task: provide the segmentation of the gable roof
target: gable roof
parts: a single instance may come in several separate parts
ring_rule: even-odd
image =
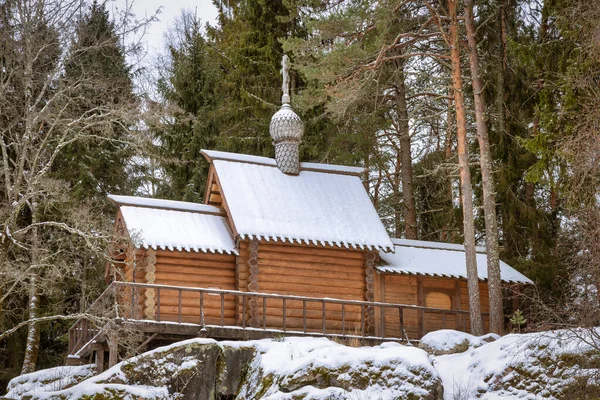
[[[383,265],[375,267],[378,271],[386,273],[440,277],[446,277],[466,279],[466,263],[463,245],[422,241],[412,240],[392,239],[396,250],[394,254],[379,252]],[[502,261],[500,261],[501,275],[502,281],[511,283],[534,284],[531,280]],[[487,256],[483,247],[477,247],[477,263],[479,280],[487,280]]]
[[[136,247],[157,249],[216,253],[237,254],[234,241],[226,220],[224,211],[216,207],[200,204],[167,200],[152,199],[137,197],[110,195],[108,197],[119,207],[130,236]]]
[[[286,175],[277,168],[274,160],[269,158],[203,150],[203,154],[211,161],[235,229],[242,239],[247,238],[338,246],[345,247],[391,250],[393,245],[359,177],[364,172],[363,168],[332,166],[323,164],[301,163],[299,175]]]
[[[203,149],[201,152],[209,161],[219,160],[223,160],[270,166],[277,167],[276,161],[272,158],[234,153],[210,150]],[[300,165],[300,169],[305,171],[328,172],[361,176],[366,172],[366,169],[361,167],[343,166],[339,165],[303,162]]]

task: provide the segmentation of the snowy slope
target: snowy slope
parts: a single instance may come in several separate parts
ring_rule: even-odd
[[[502,398],[537,399],[541,398],[550,399],[600,398],[598,380],[600,369],[598,341],[600,331],[578,329],[525,334],[512,334],[504,336],[494,342],[470,349],[463,353],[434,357],[433,362],[443,381],[445,400],[466,399],[484,399],[489,400]],[[587,390],[586,394],[575,395],[573,391]],[[589,393],[595,393],[599,396],[589,397]]]
[[[118,364],[105,372],[69,388],[62,390],[46,391],[19,385],[14,379],[11,384],[15,393],[20,393],[18,398],[37,399],[172,399],[187,398],[176,383],[185,381],[187,385],[195,385],[185,377],[199,376],[214,386],[216,381],[222,381],[221,372],[228,369],[228,358],[212,359],[214,365],[207,361],[217,347],[222,354],[251,349],[252,355],[247,366],[238,373],[234,369],[231,374],[245,376],[238,388],[233,388],[237,399],[282,399],[375,399],[390,400],[395,399],[440,398],[441,382],[437,373],[429,361],[427,353],[417,348],[390,343],[379,346],[355,348],[342,345],[326,339],[304,338],[287,338],[283,340],[265,340],[245,342],[219,342],[209,339],[194,339],[159,348]]]
[[[193,393],[204,393],[201,398],[213,399],[217,394],[240,400],[349,400],[372,399],[376,400],[409,399],[453,400],[472,399],[586,399],[599,398],[600,388],[600,330],[579,330],[506,335],[488,344],[489,337],[476,337],[456,331],[439,331],[425,337],[428,348],[443,351],[463,351],[455,354],[435,356],[415,347],[389,343],[378,346],[357,348],[345,346],[326,339],[308,338],[293,338],[240,342],[219,342],[209,339],[194,339],[159,348],[123,362],[103,373],[75,384],[89,373],[89,366],[70,371],[81,376],[69,377],[66,369],[52,369],[16,378],[9,385],[9,396],[20,399],[98,400],[103,399],[169,399],[188,398],[185,390],[192,386]],[[45,378],[58,376],[52,383]],[[456,346],[464,342],[466,346]]]

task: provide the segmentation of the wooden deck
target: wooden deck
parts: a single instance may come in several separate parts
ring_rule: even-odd
[[[90,318],[77,321],[69,331],[69,354],[71,359],[81,359],[100,349],[111,350],[110,364],[116,363],[116,351],[109,337],[111,323],[147,334],[149,341],[157,337],[183,340],[192,337],[209,337],[217,339],[247,340],[274,337],[283,335],[338,338],[345,339],[357,338],[365,343],[374,344],[384,341],[396,341],[419,340],[427,331],[449,328],[467,330],[468,311],[430,308],[413,305],[311,297],[151,284],[120,282],[113,282],[87,311]],[[406,321],[418,324],[418,337],[408,337]],[[430,321],[437,321],[434,326]]]

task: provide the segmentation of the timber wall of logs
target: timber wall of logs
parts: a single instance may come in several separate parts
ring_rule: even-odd
[[[378,274],[378,280],[380,284],[379,296],[377,300],[388,303],[415,305],[426,307],[431,306],[425,303],[426,294],[432,292],[445,294],[451,298],[451,309],[469,311],[467,281],[450,278],[423,277],[393,274]],[[449,314],[445,315],[438,312],[430,313],[420,310],[406,310],[404,316],[404,325],[406,332],[402,334],[411,338],[418,338],[431,331],[442,329],[454,329],[470,332],[470,321],[468,315],[455,315]],[[396,331],[398,327],[398,316],[386,311],[385,315],[386,323],[386,336],[397,336],[401,333]],[[487,283],[480,281],[480,297],[482,308],[482,313],[489,313],[489,301]],[[489,330],[489,317],[485,314],[484,318],[485,332]]]
[[[239,290],[245,291],[314,297],[325,297],[352,300],[366,300],[366,285],[365,253],[359,250],[355,250],[261,241],[242,241],[239,247],[238,268]],[[342,312],[340,304],[308,304],[304,311],[302,301],[287,301],[286,306],[286,326],[292,329],[301,329],[305,320],[308,330],[322,331],[322,317],[323,310],[327,315],[327,331],[334,333],[342,330]],[[240,318],[245,318],[250,326],[262,320],[265,312],[267,326],[272,328],[283,327],[283,314],[282,299],[269,299],[266,305],[260,299],[254,304],[249,304],[244,314],[242,304],[239,304]],[[347,332],[361,329],[361,316],[360,307],[350,306],[344,310],[345,325],[343,329]],[[253,286],[253,276],[257,282]],[[303,318],[306,311],[306,320]]]
[[[211,253],[157,250],[148,249],[135,251],[135,259],[128,257],[125,267],[124,281],[128,282],[147,283],[165,285],[208,288],[228,290],[236,290],[236,255],[216,254]],[[162,290],[158,293],[153,289],[139,289],[131,294],[126,291],[121,294],[124,316],[142,319],[155,320],[158,312],[162,321],[198,323],[200,319],[200,297],[198,293],[188,292],[183,292],[180,299],[178,291],[166,289]],[[220,324],[221,308],[225,309],[225,322],[230,325],[235,324],[235,299],[231,297],[226,297],[223,305],[219,296],[207,295],[204,300],[204,320],[206,324]],[[181,300],[183,313],[179,314],[179,304]],[[160,300],[160,309],[157,307]]]

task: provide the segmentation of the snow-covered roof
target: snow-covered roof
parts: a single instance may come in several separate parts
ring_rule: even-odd
[[[222,209],[216,207],[192,203],[135,197],[110,195],[109,198],[118,205],[131,238],[139,247],[156,249],[203,252],[237,254],[234,241]]]
[[[211,150],[202,150],[202,152],[210,161],[219,160],[223,160],[262,165],[269,166],[277,166],[276,162],[273,158],[217,151]],[[300,170],[305,171],[330,172],[360,176],[365,173],[365,169],[361,167],[344,166],[328,164],[302,162],[300,165]]]
[[[411,240],[392,239],[395,246],[395,253],[389,253],[379,252],[383,264],[375,268],[381,272],[399,274],[460,278],[466,279],[466,263],[463,245]],[[531,280],[502,261],[500,261],[501,279],[506,282],[514,283],[533,284]],[[487,258],[484,248],[478,246],[476,255],[479,279],[487,281]]]
[[[203,151],[215,169],[225,201],[236,231],[243,238],[253,238],[346,247],[391,250],[393,245],[360,179],[355,172],[360,169],[349,167],[335,167],[319,164],[302,164],[299,175],[288,175],[281,172],[273,159],[209,151]]]
[[[141,207],[156,208],[170,210],[197,212],[218,215],[225,215],[225,211],[223,209],[213,206],[196,203],[159,199],[130,196],[114,195],[109,194],[108,198],[118,206],[124,206],[122,205]]]

